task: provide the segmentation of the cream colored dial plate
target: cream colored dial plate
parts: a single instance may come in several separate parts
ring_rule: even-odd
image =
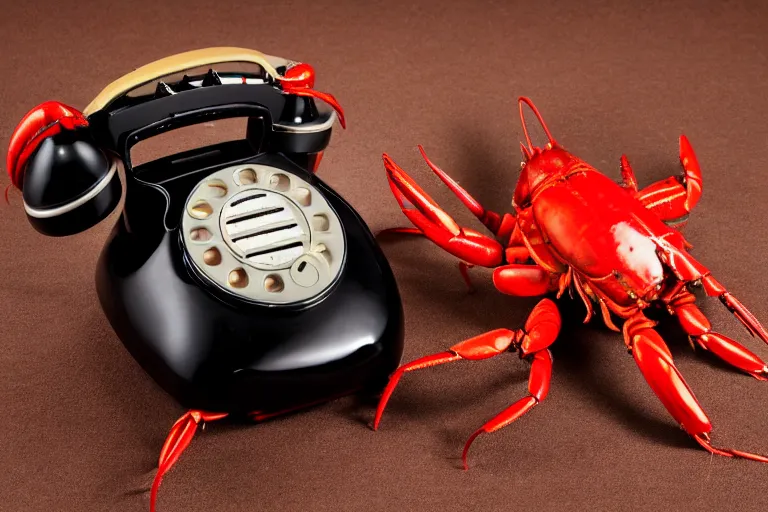
[[[346,241],[339,218],[318,190],[297,176],[273,167],[249,164],[229,167],[213,173],[200,182],[190,195],[186,203],[182,221],[183,239],[186,252],[197,269],[212,283],[234,295],[255,301],[274,304],[287,304],[306,301],[322,293],[339,277],[345,259]]]

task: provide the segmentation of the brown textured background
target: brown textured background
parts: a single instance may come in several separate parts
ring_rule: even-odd
[[[620,153],[627,152],[643,185],[677,172],[677,135],[689,135],[704,170],[704,194],[686,230],[696,255],[762,319],[768,321],[766,282],[768,153],[768,37],[765,30],[768,8],[763,2],[564,2],[448,1],[422,5],[402,0],[373,2],[249,1],[133,1],[105,7],[95,2],[4,2],[0,19],[0,155],[4,161],[8,137],[23,113],[43,100],[54,99],[82,108],[110,81],[149,61],[188,49],[224,45],[242,46],[311,63],[318,72],[318,88],[335,93],[346,109],[350,129],[336,134],[321,169],[323,178],[355,205],[374,230],[404,222],[386,185],[380,155],[386,150],[464,224],[473,219],[419,160],[417,142],[490,208],[507,207],[518,169],[520,129],[514,113],[516,95],[529,95],[537,102],[559,142],[616,178]],[[210,424],[163,482],[159,511],[560,510],[763,510],[766,504],[768,465],[709,457],[679,430],[650,391],[618,336],[598,324],[581,326],[582,306],[569,302],[566,326],[553,351],[556,359],[551,393],[545,403],[516,425],[477,441],[470,455],[471,471],[462,472],[458,457],[465,438],[486,419],[525,393],[526,368],[514,358],[435,369],[404,378],[378,434],[369,430],[373,405],[349,398],[267,424],[243,428]],[[100,311],[93,285],[94,263],[114,217],[85,234],[53,240],[36,234],[25,220],[19,193],[14,193],[0,215],[0,511],[148,510],[147,486],[168,428],[183,411],[150,380],[124,350]],[[473,271],[478,293],[467,296],[452,258],[425,241],[388,239],[382,243],[398,279],[407,316],[407,361],[495,327],[519,327],[533,302],[505,297],[493,291],[488,270]],[[680,367],[714,422],[716,444],[768,454],[768,386],[692,352],[679,328],[667,321],[662,328]],[[715,299],[701,304],[716,326],[768,358],[768,348],[750,337]]]

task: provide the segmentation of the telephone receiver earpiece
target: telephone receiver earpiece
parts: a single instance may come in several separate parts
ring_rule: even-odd
[[[7,158],[7,170],[13,185],[22,191],[26,214],[33,227],[41,233],[50,236],[67,236],[87,230],[108,216],[119,203],[122,193],[117,159],[109,157],[98,145],[88,129],[88,122],[82,113],[73,108],[58,102],[50,101],[36,107],[26,114],[12,135]]]

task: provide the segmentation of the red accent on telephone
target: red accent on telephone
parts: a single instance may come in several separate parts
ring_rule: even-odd
[[[286,71],[283,77],[278,77],[284,91],[299,96],[313,97],[321,100],[328,104],[336,111],[339,118],[340,125],[345,129],[346,125],[343,110],[338,101],[330,94],[314,90],[315,73],[313,68],[309,64],[303,63],[299,63]]]
[[[21,189],[27,161],[43,140],[64,130],[73,130],[79,127],[88,127],[88,122],[80,111],[56,101],[48,101],[30,110],[23,118],[12,134],[6,161],[7,171],[14,187]]]

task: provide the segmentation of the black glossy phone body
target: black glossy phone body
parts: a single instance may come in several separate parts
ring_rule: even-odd
[[[316,176],[301,168],[284,155],[266,154],[244,158],[239,163],[261,163],[300,175],[321,191],[342,220],[348,244],[344,269],[331,290],[308,304],[296,306],[273,306],[245,303],[206,283],[185,257],[178,226],[184,204],[171,201],[175,196],[183,199],[206,174],[231,163],[225,156],[239,153],[234,144],[218,153],[225,161],[199,169],[179,169],[175,177],[158,185],[128,178],[125,209],[101,255],[97,273],[97,288],[102,305],[115,331],[136,360],[167,391],[187,407],[214,411],[269,412],[284,410],[360,390],[378,391],[398,364],[402,353],[403,322],[400,298],[391,269],[368,228],[353,208]],[[168,222],[158,222],[164,215]]]
[[[88,229],[112,212],[125,188],[124,208],[99,258],[96,279],[98,294],[105,313],[121,341],[146,372],[185,407],[217,412],[275,414],[362,390],[380,391],[399,363],[403,348],[403,315],[399,293],[390,267],[370,231],[353,207],[314,174],[340,110],[319,109],[314,96],[336,103],[329,94],[286,86],[272,75],[218,75],[212,66],[204,76],[186,76],[175,82],[157,82],[157,87],[142,95],[127,95],[120,80],[109,86],[82,114],[65,105],[48,103],[28,115],[14,134],[13,152],[28,164],[21,165],[26,212],[35,229],[50,236],[64,236]],[[284,300],[269,301],[269,293],[244,294],[241,282],[216,280],[190,247],[195,243],[182,221],[190,211],[192,197],[202,182],[236,164],[273,170],[321,203],[326,213],[310,219],[332,220],[333,228],[319,226],[314,232],[306,219],[278,225],[232,238],[229,227],[280,209],[260,211],[220,223],[219,246],[247,278],[246,268],[268,286],[261,269],[278,249],[311,251],[299,257],[318,262],[316,280],[323,271],[327,280],[307,282],[308,273],[295,278],[300,294],[286,291]],[[244,139],[191,150],[134,167],[130,150],[142,140],[183,127],[228,118],[248,118]],[[231,198],[209,220],[216,221],[246,199],[266,197],[298,212],[301,201],[274,189],[245,199]],[[296,230],[300,242],[245,254],[235,242],[250,244],[249,237],[278,238]],[[310,237],[321,231],[334,235],[334,243],[318,243]],[[35,141],[37,118],[50,137]],[[211,54],[205,50],[189,54],[190,63]],[[152,64],[133,73],[140,78],[157,66]],[[30,151],[26,155],[23,137],[30,136]],[[258,185],[236,191],[247,195]],[[119,168],[124,170],[125,187],[121,185]],[[230,59],[244,54],[236,48]],[[165,62],[179,69],[174,58]],[[300,273],[305,265],[295,258]],[[54,115],[54,124],[43,126]],[[290,271],[272,266],[285,275]]]

